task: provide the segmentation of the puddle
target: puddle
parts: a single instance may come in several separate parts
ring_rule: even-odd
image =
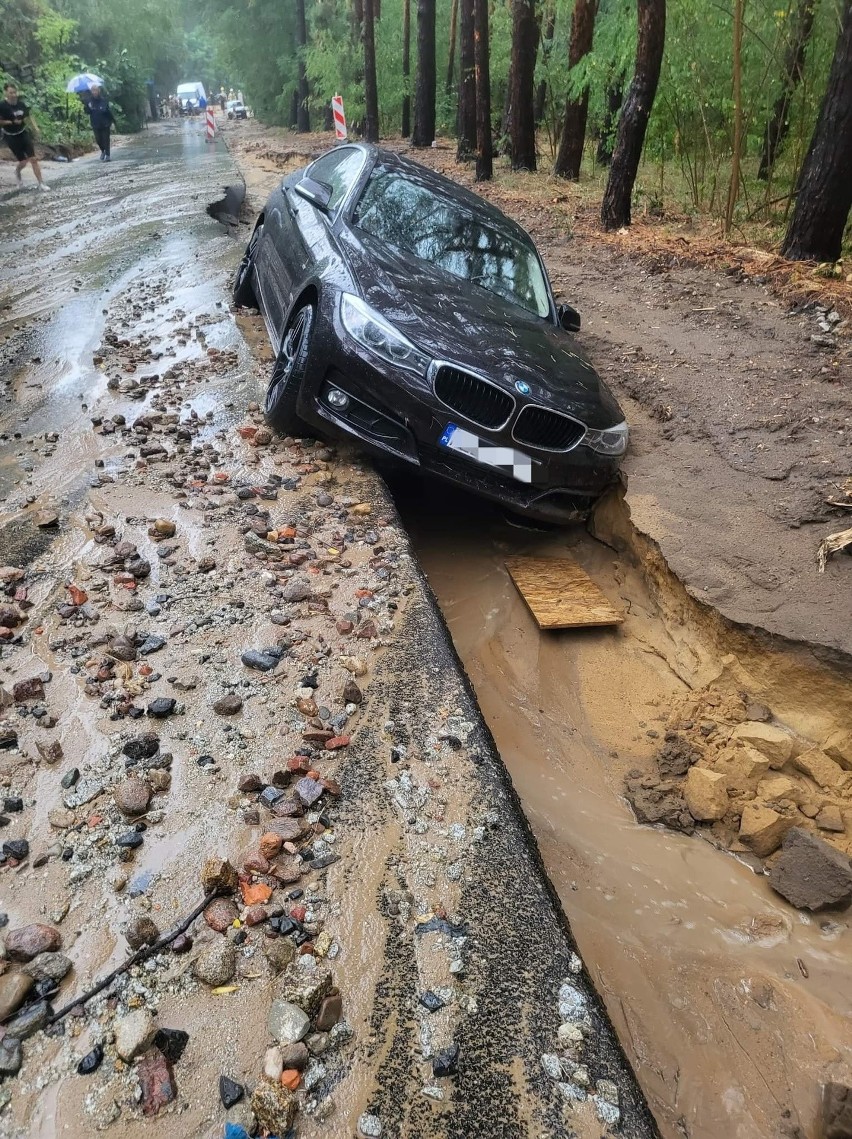
[[[583,954],[666,1139],[763,1139],[776,1133],[786,1109],[807,1128],[813,1122],[820,1083],[828,1077],[849,1081],[848,1025],[852,1010],[852,936],[846,915],[810,916],[788,907],[749,866],[700,838],[637,825],[623,795],[623,775],[633,767],[645,771],[662,738],[671,704],[718,675],[728,652],[751,681],[753,693],[796,730],[830,725],[848,703],[848,683],[803,654],[801,660],[733,633],[725,644],[725,632],[637,549],[619,555],[581,529],[549,535],[520,532],[478,501],[401,482],[392,485],[413,542],[536,836],[544,861]],[[621,629],[541,634],[502,565],[509,554],[574,557],[627,616]],[[616,528],[629,533],[629,523],[621,516]]]

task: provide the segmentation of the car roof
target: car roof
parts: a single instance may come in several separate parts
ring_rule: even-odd
[[[400,153],[373,144],[357,143],[352,144],[372,158],[391,169],[397,170],[402,174],[414,175],[430,188],[456,201],[479,215],[483,215],[505,231],[524,238],[528,242],[532,240],[522,227],[478,194],[467,189],[451,178],[447,177]]]

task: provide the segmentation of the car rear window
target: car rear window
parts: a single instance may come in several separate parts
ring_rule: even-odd
[[[502,230],[486,217],[479,217],[471,210],[434,190],[414,177],[381,166],[376,167],[363,192],[355,212],[354,221],[360,228],[398,250],[412,255],[472,283],[541,317],[550,314],[548,290],[538,257],[533,246],[507,230]]]

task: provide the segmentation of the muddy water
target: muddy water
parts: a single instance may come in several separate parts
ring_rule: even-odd
[[[565,535],[539,535],[518,530],[478,503],[399,484],[394,488],[420,558],[535,833],[545,862],[586,960],[666,1138],[767,1139],[794,1122],[811,1131],[822,1079],[849,1079],[852,939],[846,918],[811,918],[786,906],[751,868],[701,840],[637,825],[621,794],[623,774],[632,767],[643,768],[659,744],[670,703],[691,687],[709,682],[722,666],[696,627],[667,625],[639,569],[581,530]],[[575,557],[626,615],[620,630],[540,633],[507,576],[503,562],[511,554]]]

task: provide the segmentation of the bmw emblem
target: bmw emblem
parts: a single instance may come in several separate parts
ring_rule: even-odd
[[[517,391],[521,394],[526,395],[530,394],[530,386],[525,382],[521,380],[516,380],[514,385]]]

